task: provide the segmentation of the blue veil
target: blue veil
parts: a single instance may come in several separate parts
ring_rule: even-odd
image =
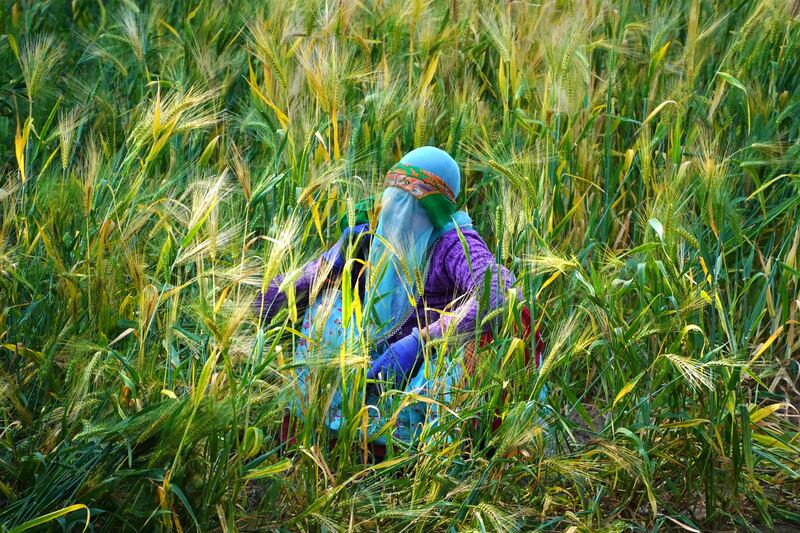
[[[370,338],[387,339],[405,322],[416,306],[416,300],[424,286],[427,265],[433,245],[442,234],[458,226],[463,231],[472,228],[471,220],[465,212],[457,210],[450,223],[439,229],[435,228],[424,208],[410,192],[394,187],[387,187],[383,192],[378,222],[368,255],[367,270],[367,283],[368,291],[366,301]],[[449,154],[435,147],[426,146],[414,150],[405,155],[399,162],[419,167],[440,177],[457,197],[460,190],[460,172],[458,166]]]

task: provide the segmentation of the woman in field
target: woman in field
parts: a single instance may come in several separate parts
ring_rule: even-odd
[[[348,420],[364,418],[363,402],[355,401],[339,364],[357,354],[369,355],[370,361],[366,374],[369,433],[387,433],[382,427],[399,406],[389,407],[378,402],[380,388],[403,390],[447,403],[451,386],[462,376],[461,358],[436,359],[428,345],[447,335],[449,346],[458,346],[475,339],[480,319],[503,306],[516,277],[497,262],[464,211],[457,211],[455,202],[460,192],[460,169],[448,153],[433,147],[422,147],[409,152],[387,173],[376,228],[364,223],[345,228],[339,242],[317,259],[303,266],[293,285],[298,305],[306,308],[301,331],[303,335],[295,351],[299,382],[298,414],[307,418],[316,398],[329,407],[323,416],[330,429],[339,430]],[[436,409],[428,409],[429,403],[405,403],[392,431],[396,437],[408,439],[418,431],[423,421],[436,418]],[[266,324],[287,301],[282,276],[275,278],[253,303]],[[308,371],[326,367],[335,369],[326,376]],[[340,291],[341,279],[350,285],[351,291]]]

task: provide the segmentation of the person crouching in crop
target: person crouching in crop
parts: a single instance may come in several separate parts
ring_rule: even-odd
[[[303,266],[293,285],[298,304],[306,309],[294,357],[301,396],[296,413],[308,415],[303,403],[309,400],[309,367],[324,366],[324,360],[339,366],[343,353],[357,353],[362,346],[371,358],[366,373],[366,381],[421,394],[441,393],[436,400],[447,399],[450,388],[463,370],[461,365],[426,357],[426,345],[446,334],[475,339],[476,328],[482,318],[504,305],[505,297],[517,278],[497,261],[473,226],[469,215],[455,207],[461,189],[460,168],[450,155],[435,147],[426,146],[410,151],[387,172],[376,227],[365,222],[346,227],[337,243],[318,258]],[[328,381],[323,388],[334,391],[322,403],[328,406],[325,424],[336,432],[363,407],[341,397],[341,378],[332,390]],[[266,324],[288,300],[281,288],[284,277],[278,275],[256,298],[252,306]],[[423,403],[397,417],[394,437],[410,439],[432,415]],[[370,433],[378,432],[388,418],[379,406],[370,410]],[[352,291],[341,291],[342,272],[351,265],[364,266],[350,275]],[[366,404],[377,405],[378,388],[368,386]],[[479,311],[478,299],[488,291],[488,304]],[[351,296],[355,290],[354,303],[343,301],[343,292]],[[329,282],[325,292],[316,291],[321,281]],[[331,372],[332,380],[344,373]]]

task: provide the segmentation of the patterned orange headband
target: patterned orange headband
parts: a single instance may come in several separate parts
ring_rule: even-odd
[[[439,194],[443,195],[451,202],[455,203],[455,197],[452,190],[447,186],[443,180],[436,175],[416,166],[399,163],[391,168],[387,173],[385,182],[386,186],[393,186],[404,190],[412,194],[415,198],[420,199],[433,194]]]
[[[397,163],[388,171],[385,181],[386,187],[396,187],[408,192],[416,198],[428,214],[433,225],[438,228],[444,227],[451,219],[456,210],[455,197],[454,193],[440,177],[419,167],[401,163]]]

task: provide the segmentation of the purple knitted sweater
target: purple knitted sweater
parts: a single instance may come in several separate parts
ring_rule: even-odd
[[[452,320],[457,320],[456,333],[463,334],[473,332],[478,320],[478,302],[485,290],[484,283],[486,271],[490,269],[489,305],[483,312],[488,313],[503,305],[507,289],[516,282],[515,276],[503,266],[496,263],[493,255],[477,232],[470,230],[462,232],[467,243],[472,266],[472,272],[457,231],[453,229],[443,234],[434,244],[424,288],[423,296],[419,298],[415,313],[387,340],[392,342],[409,334],[414,327],[422,328],[427,327],[429,338],[440,338]],[[266,324],[287,301],[286,295],[278,289],[283,277],[279,275],[270,283],[265,291],[258,294],[253,304],[255,312],[260,314]],[[323,259],[321,257],[304,265],[300,275],[295,282],[295,290],[299,307],[307,305],[309,290],[320,271]],[[328,275],[332,277],[338,275],[338,271],[334,269]]]

